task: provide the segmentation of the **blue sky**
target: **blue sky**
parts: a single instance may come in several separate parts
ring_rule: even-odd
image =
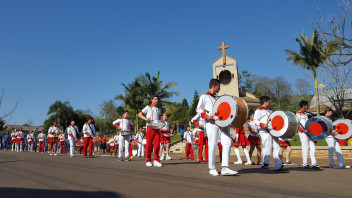
[[[286,61],[285,49],[299,49],[295,39],[303,30],[310,36],[312,32],[311,20],[317,18],[317,5],[324,16],[336,13],[338,1],[221,1],[166,1],[70,0],[21,0],[0,0],[0,55],[1,85],[7,96],[0,110],[0,115],[7,111],[19,95],[24,98],[9,123],[23,124],[32,119],[36,125],[42,124],[47,117],[48,107],[57,100],[69,101],[74,109],[90,109],[94,114],[99,114],[101,104],[124,91],[121,83],[131,82],[137,76],[149,71],[153,76],[160,70],[162,79],[166,82],[175,81],[179,84],[172,90],[180,92],[180,96],[174,97],[173,101],[180,101],[185,97],[190,103],[195,89],[201,93],[206,91],[208,82],[212,75],[212,62],[222,54],[217,49],[223,40],[230,48],[226,51],[227,55],[237,59],[240,70],[246,70],[258,76],[274,77],[281,75],[293,85],[298,78],[307,78],[302,69]]]

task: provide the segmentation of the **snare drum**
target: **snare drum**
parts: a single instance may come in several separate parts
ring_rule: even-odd
[[[352,135],[352,124],[351,120],[345,119],[339,119],[333,122],[333,127],[338,134],[334,136],[338,139],[349,139]]]
[[[268,126],[270,134],[275,137],[290,138],[295,135],[298,129],[299,125],[299,121],[295,114],[291,112],[285,111],[275,111],[269,115],[269,119]]]
[[[305,129],[309,132],[306,134],[312,138],[318,140],[324,139],[327,136],[332,134],[333,127],[332,122],[331,120],[323,116],[317,116],[308,120],[305,126]]]
[[[165,127],[166,123],[164,121],[160,120],[154,120],[150,122],[150,127],[153,129],[160,129],[164,127]]]
[[[137,145],[137,142],[133,140],[131,143],[131,146],[133,146]]]
[[[82,146],[82,142],[81,141],[77,141],[76,144],[76,146],[79,146],[77,147]]]
[[[95,142],[97,142],[101,140],[101,138],[99,137],[94,137],[93,140]]]
[[[219,97],[215,102],[213,108],[214,115],[219,119],[215,119],[215,123],[220,127],[226,127],[228,126],[232,128],[238,128],[242,126],[246,122],[248,115],[248,106],[247,104],[242,98],[238,97],[234,97],[227,95],[226,95]]]

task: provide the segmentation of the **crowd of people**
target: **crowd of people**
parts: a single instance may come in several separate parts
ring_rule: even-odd
[[[112,123],[119,131],[109,139],[105,136],[99,137],[96,132],[93,118],[89,117],[82,129],[83,135],[79,135],[80,131],[74,121],[64,130],[60,130],[54,121],[47,134],[42,130],[36,137],[31,130],[25,135],[21,128],[15,129],[10,136],[7,132],[2,137],[1,148],[6,149],[11,148],[12,151],[19,152],[25,151],[34,152],[46,152],[55,157],[59,153],[67,153],[73,158],[77,151],[86,158],[94,158],[94,151],[101,153],[108,152],[122,161],[131,161],[132,156],[145,157],[146,166],[163,167],[161,160],[171,160],[170,153],[171,140],[169,135],[172,131],[167,121],[167,116],[158,106],[159,97],[153,96],[151,100],[151,104],[142,109],[138,116],[147,122],[145,129],[141,127],[135,135],[132,131],[133,123],[128,117],[128,110],[124,111],[122,117]],[[194,147],[197,147],[199,163],[208,163],[209,174],[218,177],[219,173],[216,169],[215,156],[218,148],[221,164],[221,175],[234,175],[238,172],[229,168],[229,158],[232,146],[238,159],[233,164],[243,164],[239,148],[243,149],[246,159],[245,165],[261,165],[261,169],[268,170],[271,151],[274,159],[274,171],[279,172],[288,172],[283,165],[292,165],[290,158],[290,142],[283,138],[274,137],[269,133],[268,124],[269,116],[272,112],[269,108],[271,99],[267,96],[260,97],[260,105],[255,112],[249,114],[249,118],[243,126],[236,129],[235,135],[230,135],[230,127],[220,127],[215,124],[215,112],[212,112],[214,104],[218,98],[217,94],[220,89],[220,81],[212,78],[209,84],[209,91],[201,96],[196,109],[197,113],[191,121],[196,127],[192,132],[190,126],[186,126],[186,130],[181,135],[181,141],[185,143],[186,159],[194,160]],[[308,102],[303,100],[298,104],[300,108],[296,115],[300,123],[298,130],[301,143],[302,151],[303,168],[319,169],[315,156],[315,141],[307,133],[305,126],[308,119]],[[338,140],[334,136],[335,132],[325,138],[328,145],[329,163],[329,168],[351,168],[345,164]],[[165,125],[161,128],[155,128],[150,124],[161,119]],[[327,107],[324,113],[326,118],[332,119],[333,110]],[[252,155],[255,149],[257,150],[257,163],[252,162]],[[338,165],[334,166],[333,153],[337,155]],[[286,162],[283,164],[283,153],[286,149]],[[308,163],[308,151],[310,151],[311,167]],[[245,129],[249,131],[248,137],[246,136]]]

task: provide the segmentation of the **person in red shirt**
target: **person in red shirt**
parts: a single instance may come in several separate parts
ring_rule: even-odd
[[[102,140],[102,144],[101,147],[104,154],[106,150],[106,144],[107,140],[106,135],[104,135]]]

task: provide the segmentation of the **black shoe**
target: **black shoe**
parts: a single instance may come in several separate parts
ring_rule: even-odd
[[[289,161],[288,161],[284,164],[287,165],[293,165],[295,164]]]
[[[125,160],[121,157],[122,158],[117,158],[120,160],[118,161],[123,161]]]
[[[319,169],[321,168],[317,165],[312,165],[311,168],[314,169]]]
[[[310,166],[309,165],[305,165],[305,166],[302,167],[306,169],[310,168]]]
[[[94,158],[94,156],[89,156],[89,158]]]
[[[268,169],[269,164],[265,164],[261,166],[261,169],[265,170]]]
[[[84,158],[87,158],[87,156],[84,156]]]
[[[287,169],[281,168],[280,169],[276,169],[273,171],[283,173],[288,173],[289,171]]]
[[[132,160],[128,157],[124,159],[126,160],[124,161],[130,161]]]
[[[251,165],[256,165],[253,161]]]

